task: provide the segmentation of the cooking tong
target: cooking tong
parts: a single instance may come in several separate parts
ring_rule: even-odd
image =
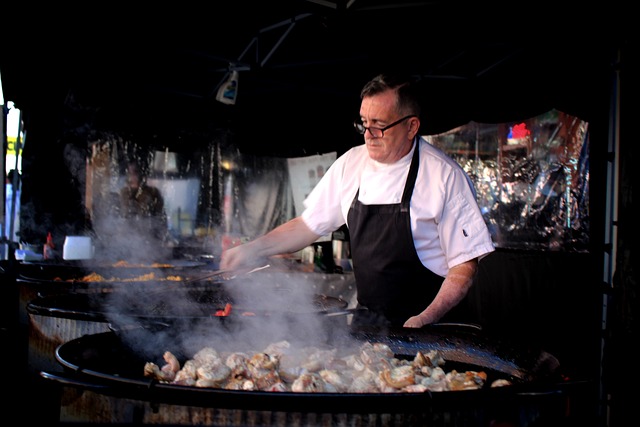
[[[216,277],[220,277],[224,280],[230,280],[234,279],[239,276],[245,276],[253,273],[270,267],[270,263],[262,266],[254,268],[248,271],[234,274],[228,277],[227,274],[231,273],[231,270],[218,270],[199,277],[191,278],[183,280],[182,283],[188,283],[200,281]]]
[[[225,276],[225,274],[231,273],[231,270],[217,270],[202,276],[195,277],[182,280],[179,285],[175,284],[163,287],[163,288],[145,292],[145,295],[161,294],[173,290],[181,288],[185,284],[196,282],[216,277],[220,277],[224,280],[231,280],[239,276],[245,276],[270,267],[270,263],[262,266],[251,269],[245,272],[236,273],[230,276]],[[154,311],[158,308],[157,306]]]

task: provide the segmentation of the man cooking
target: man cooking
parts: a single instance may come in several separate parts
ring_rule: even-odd
[[[417,328],[442,320],[466,295],[473,282],[479,259],[494,250],[490,234],[477,205],[473,185],[463,169],[452,159],[419,136],[421,112],[413,81],[399,77],[378,75],[366,84],[361,92],[360,120],[354,123],[356,131],[364,135],[364,144],[352,148],[337,159],[305,200],[305,209],[300,216],[245,244],[225,251],[222,255],[220,269],[234,270],[255,265],[261,258],[298,251],[345,224],[349,228],[351,252],[359,305],[368,309],[369,317],[383,320],[385,325]]]

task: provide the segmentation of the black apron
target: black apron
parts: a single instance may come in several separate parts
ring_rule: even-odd
[[[421,262],[414,246],[410,220],[410,201],[415,183],[419,165],[419,141],[416,140],[414,152],[402,198],[400,204],[376,205],[365,205],[358,201],[359,189],[354,198],[348,213],[348,221],[354,274],[356,281],[358,303],[369,311],[360,311],[360,317],[353,322],[383,324],[394,326],[402,326],[407,319],[422,312],[435,297],[444,279],[426,268]]]

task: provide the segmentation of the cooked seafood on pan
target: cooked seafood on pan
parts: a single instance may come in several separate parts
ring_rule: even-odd
[[[164,263],[154,262],[150,264],[138,263],[132,263],[123,259],[112,264],[113,267],[126,267],[149,268],[173,268],[175,265],[168,263]]]
[[[384,393],[471,390],[482,388],[487,380],[486,372],[468,370],[464,372],[453,370],[446,372],[443,368],[445,360],[436,349],[425,353],[418,351],[412,360],[397,358],[389,346],[382,343],[364,343],[355,352],[339,355],[336,348],[329,349],[313,347],[294,349],[287,340],[271,344],[262,351],[254,353],[218,351],[211,347],[205,347],[181,365],[176,356],[167,350],[164,354],[162,367],[152,362],[147,362],[144,367],[144,375],[161,382],[189,386],[242,390],[342,393]],[[511,383],[505,379],[494,380],[491,386],[505,386]]]
[[[109,277],[108,278],[100,274],[94,272],[82,277],[65,280],[69,282],[83,282],[87,283],[96,282],[133,282],[156,281],[183,281],[184,277],[177,275],[171,275],[164,277],[157,277],[154,272],[144,274],[134,277],[127,278]],[[60,278],[54,278],[54,281],[66,281]]]

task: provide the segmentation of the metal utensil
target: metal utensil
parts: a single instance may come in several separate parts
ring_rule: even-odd
[[[230,273],[230,270],[218,270],[203,276],[187,279],[182,281],[182,283],[189,283],[208,279],[216,277],[222,276],[223,280],[230,280],[234,279],[239,276],[245,276],[253,273],[270,267],[270,264],[266,264],[266,265],[254,268],[246,272],[239,273],[229,276],[223,276],[226,274]]]
[[[230,270],[217,270],[209,274],[193,278],[186,279],[181,281],[179,285],[175,284],[158,289],[144,292],[146,296],[165,293],[174,290],[182,288],[186,284],[190,283],[204,280],[220,276],[224,276],[224,274],[230,273]],[[231,280],[239,276],[242,277],[253,273],[270,267],[270,263],[262,266],[254,268],[245,272],[237,273],[231,276],[223,277],[223,280]]]

